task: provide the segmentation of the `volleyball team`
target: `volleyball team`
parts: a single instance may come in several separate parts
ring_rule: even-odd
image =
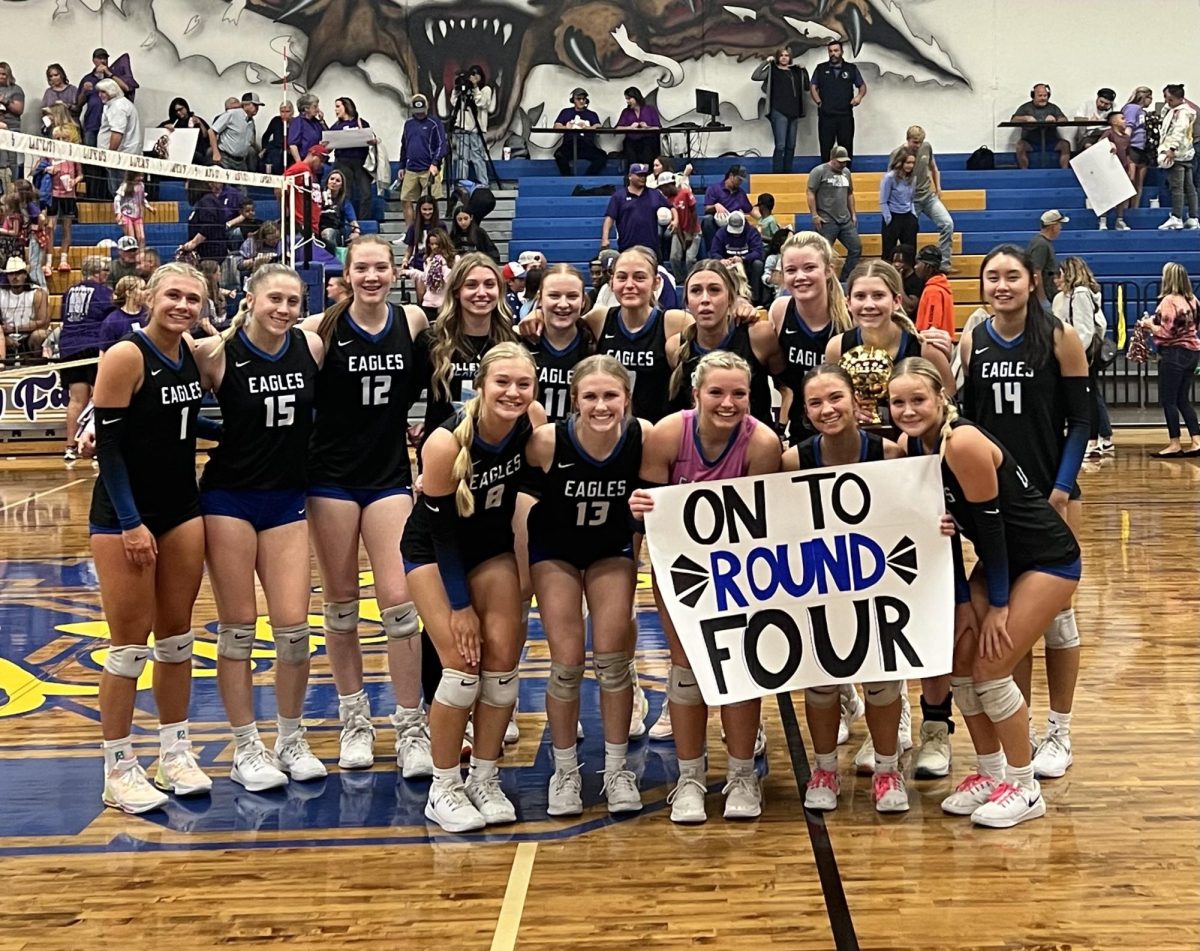
[[[389,243],[371,235],[355,239],[346,253],[350,298],[300,322],[304,286],[296,272],[275,263],[255,270],[239,315],[223,335],[195,342],[186,333],[205,305],[206,281],[186,264],[165,264],[150,279],[150,320],[104,353],[95,387],[95,451],[101,465],[88,521],[111,643],[100,680],[106,804],[134,814],[162,807],[169,796],[206,795],[213,784],[197,761],[188,732],[194,604],[206,563],[217,609],[217,681],[236,742],[230,778],[256,792],[324,777],[327,768],[307,744],[302,718],[311,655],[309,546],[317,558],[323,605],[322,637],[339,698],[339,768],[371,768],[376,736],[359,639],[359,545],[369,559],[396,706],[388,718],[403,778],[431,778],[425,816],[452,833],[518,819],[496,766],[514,715],[531,598],[535,596],[551,659],[545,702],[555,767],[547,790],[548,814],[567,817],[584,811],[577,745],[581,688],[589,665],[599,690],[604,736],[603,797],[614,814],[642,809],[637,777],[626,762],[629,739],[644,734],[648,707],[636,677],[636,568],[653,487],[933,453],[940,455],[948,513],[930,512],[955,543],[956,600],[953,674],[922,682],[917,779],[951,773],[952,697],[976,749],[976,763],[941,804],[946,812],[1002,828],[1045,814],[1038,778],[1061,776],[1070,765],[1070,718],[1080,642],[1070,605],[1080,574],[1077,475],[1089,431],[1088,364],[1075,333],[1043,311],[1024,251],[1000,246],[984,259],[980,280],[992,317],[955,345],[943,334],[920,335],[903,314],[901,277],[886,261],[864,261],[840,288],[833,249],[819,234],[801,231],[784,244],[781,267],[787,292],[763,318],[721,262],[699,261],[684,282],[685,310],[658,310],[656,258],[637,246],[619,255],[611,281],[619,306],[588,312],[583,277],[567,264],[545,270],[537,310],[515,326],[498,266],[480,253],[461,256],[449,277],[445,303],[432,326],[422,309],[387,302],[396,275]],[[864,713],[870,737],[856,758],[881,813],[910,808],[899,756],[914,743],[904,683],[807,689],[805,706],[815,763],[804,799],[808,809],[835,810],[841,792],[836,748]],[[671,648],[666,704],[650,736],[674,739],[680,772],[669,800],[675,823],[706,821],[708,711],[656,588],[659,616]],[[755,761],[765,744],[758,700],[720,708],[727,759],[724,818],[750,820],[763,813],[763,793]],[[878,425],[839,360],[861,347],[885,349],[894,366]],[[131,735],[135,693],[151,656],[161,749],[152,779],[140,765]],[[274,657],[276,738],[269,748],[255,723],[251,673],[258,657]],[[1050,696],[1049,732],[1038,741],[1029,711],[1030,651],[1044,635]],[[196,438],[216,440],[197,485]],[[206,392],[220,403],[220,426],[199,413]],[[965,572],[960,537],[971,540],[979,560]],[[424,420],[410,427],[409,412],[425,392]],[[266,599],[266,623],[258,618],[255,577]],[[777,423],[771,397],[772,379],[783,395]]]

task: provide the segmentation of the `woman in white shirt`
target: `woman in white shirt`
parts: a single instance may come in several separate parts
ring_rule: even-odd
[[[1115,452],[1110,419],[1098,378],[1101,367],[1099,359],[1100,349],[1107,330],[1107,323],[1103,312],[1100,287],[1088,265],[1079,257],[1070,257],[1062,262],[1056,282],[1059,289],[1052,304],[1053,314],[1075,330],[1088,357],[1090,384],[1093,400],[1093,409],[1086,457],[1095,458]]]

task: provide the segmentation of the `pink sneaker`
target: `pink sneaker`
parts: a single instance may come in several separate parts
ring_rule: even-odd
[[[881,813],[907,812],[910,807],[905,784],[903,777],[897,772],[874,773],[873,784],[873,793],[876,810]]]
[[[830,811],[836,809],[838,796],[840,792],[840,781],[837,773],[832,771],[817,769],[812,774],[806,788],[804,802],[805,808],[820,811]]]
[[[1035,780],[1031,789],[1006,783],[999,784],[987,801],[976,809],[971,816],[972,822],[978,825],[995,828],[1010,828],[1022,822],[1044,816],[1046,809],[1039,785]]]
[[[940,805],[943,811],[955,815],[972,815],[978,807],[986,803],[996,789],[1002,783],[999,779],[979,773],[972,773],[959,783],[954,792],[945,798]]]

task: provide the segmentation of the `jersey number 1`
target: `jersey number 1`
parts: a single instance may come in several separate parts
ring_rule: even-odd
[[[1005,414],[1005,402],[1011,405],[1011,414],[1020,415],[1022,411],[1022,387],[1020,382],[1012,381],[998,381],[993,383],[993,390],[995,406],[995,412],[999,415]]]

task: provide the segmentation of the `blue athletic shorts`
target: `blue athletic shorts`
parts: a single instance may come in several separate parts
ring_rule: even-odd
[[[397,495],[413,496],[411,487],[403,486],[384,489],[366,489],[350,488],[332,485],[312,485],[307,490],[308,497],[328,498],[355,502],[359,507],[364,509],[373,503],[385,498]]]
[[[244,490],[210,489],[202,492],[200,498],[201,511],[204,515],[225,516],[249,522],[257,533],[305,519],[306,514],[305,501],[305,490],[297,488],[274,490]]]
[[[1068,580],[1078,581],[1081,577],[1081,559],[1077,558],[1074,562],[1066,565],[1045,566],[1037,565],[1033,566],[1030,570],[1048,574],[1052,576]]]

